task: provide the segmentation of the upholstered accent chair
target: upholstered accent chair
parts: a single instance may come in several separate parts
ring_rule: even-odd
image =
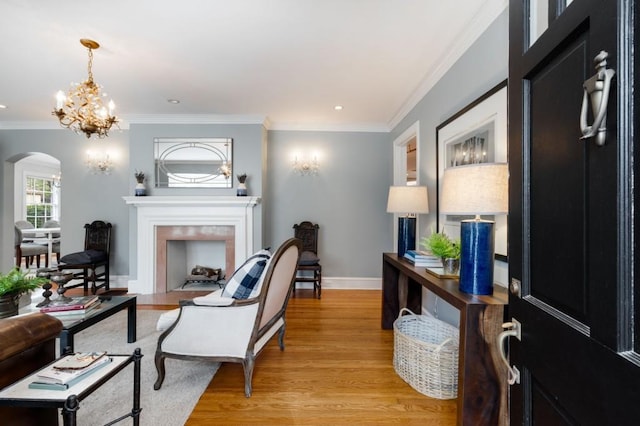
[[[24,220],[20,220],[15,222],[15,226],[21,229],[22,230],[34,229],[35,227],[31,222]],[[23,234],[23,240],[22,242],[28,243],[33,242],[33,236],[25,238]]]
[[[283,243],[269,259],[258,283],[259,291],[257,296],[246,299],[236,299],[224,296],[224,289],[218,290],[206,296],[181,301],[179,310],[165,314],[173,314],[178,317],[159,337],[155,357],[155,364],[158,375],[153,389],[160,389],[165,378],[165,358],[242,363],[244,371],[245,396],[250,397],[252,393],[252,378],[255,360],[270,339],[277,333],[280,349],[284,351],[285,314],[293,283],[296,267],[302,246],[300,240],[292,238]]]
[[[79,252],[70,253],[60,258],[59,270],[80,270],[73,273],[73,278],[83,280],[79,283],[65,285],[66,289],[80,286],[84,286],[84,291],[87,292],[89,282],[91,282],[91,290],[94,295],[98,289],[103,288],[108,292],[110,276],[109,274],[110,258],[110,251],[112,224],[107,222],[98,220],[84,225],[85,233],[84,250]]]
[[[318,237],[319,225],[313,223],[308,221],[304,221],[293,226],[294,230],[294,236],[302,241],[303,247],[301,255],[298,264],[295,282],[313,282],[313,290],[315,295],[320,299],[321,298],[322,268],[318,254]],[[295,293],[295,283],[293,289]],[[306,274],[310,271],[310,275]]]
[[[52,234],[52,251],[56,256],[57,262],[60,263],[60,242],[61,234],[58,232]],[[60,228],[60,223],[56,220],[47,220],[42,226],[42,228]]]
[[[49,260],[47,255],[48,251],[48,247],[32,242],[25,242],[22,232],[22,229],[16,225],[14,226],[15,236],[14,240],[15,252],[15,263],[17,267],[21,267],[22,260],[24,257],[26,269],[30,267],[34,258],[36,262],[36,266],[40,268],[40,259],[41,255],[45,254],[45,266],[48,267]]]

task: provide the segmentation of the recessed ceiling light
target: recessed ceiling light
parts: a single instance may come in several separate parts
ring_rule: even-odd
[[[5,105],[0,104],[0,109],[5,109],[8,107]]]
[[[336,105],[335,107],[334,105],[334,110],[339,111],[343,109],[343,106],[341,105]]]
[[[167,101],[172,104],[179,104],[180,102],[180,100],[174,99],[168,99]]]

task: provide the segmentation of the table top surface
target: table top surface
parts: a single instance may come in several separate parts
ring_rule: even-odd
[[[58,317],[63,324],[63,330],[72,331],[80,325],[89,325],[95,323],[108,316],[115,311],[122,310],[131,305],[136,306],[136,296],[99,296],[101,303],[99,307],[92,311],[84,317],[65,319],[62,317]],[[37,302],[32,303],[32,304],[20,309],[20,314],[26,314],[34,312],[39,312],[40,308],[36,307]]]
[[[93,386],[99,381],[108,376],[110,377],[125,367],[132,358],[133,355],[109,355],[111,362],[91,373],[66,390],[54,390],[32,389],[28,387],[29,383],[36,381],[36,375],[39,370],[29,375],[0,391],[0,405],[7,405],[6,402],[27,401],[47,402],[63,404],[70,395],[76,395],[80,401],[86,396],[93,391]]]
[[[459,289],[459,283],[457,279],[449,278],[439,278],[428,272],[425,267],[417,267],[403,257],[398,256],[397,253],[383,253],[383,260],[401,269],[411,277],[427,287],[436,294],[458,309],[466,305],[481,304],[504,305],[508,304],[508,297],[506,288],[496,285],[494,287],[494,293],[491,295],[475,295],[461,292]]]
[[[136,296],[100,296],[101,305],[82,318],[74,318],[66,319],[63,317],[58,317],[63,324],[63,330],[71,330],[83,323],[91,323],[99,321],[114,310],[121,310],[127,305],[133,304],[135,307],[136,300]]]
[[[28,235],[39,233],[52,233],[61,232],[61,228],[59,227],[49,227],[47,228],[33,228],[21,229],[21,230],[24,236],[24,234],[30,234]]]

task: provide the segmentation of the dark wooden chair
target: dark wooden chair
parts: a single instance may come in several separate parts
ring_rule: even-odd
[[[295,294],[296,282],[313,282],[314,297],[316,293],[319,300],[321,296],[322,268],[318,254],[318,235],[319,225],[313,223],[308,221],[304,221],[293,226],[294,230],[294,236],[302,241],[302,252],[297,267],[297,272],[293,288]],[[311,272],[310,276],[307,272]]]
[[[112,224],[102,221],[95,221],[90,224],[85,224],[85,234],[84,251],[72,253],[61,257],[60,261],[59,270],[81,270],[73,274],[73,279],[81,279],[82,283],[70,284],[65,285],[65,288],[70,288],[83,286],[85,293],[88,291],[88,285],[90,281],[92,294],[96,293],[98,289],[103,288],[108,292],[110,279],[109,270],[110,248]],[[102,272],[98,272],[98,268],[102,268]]]

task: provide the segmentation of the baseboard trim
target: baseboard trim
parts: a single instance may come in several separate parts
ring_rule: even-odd
[[[382,290],[382,279],[379,277],[374,278],[358,277],[322,277],[322,288],[325,289],[350,290]],[[135,288],[135,280],[129,280],[127,276],[113,276],[112,274],[110,281],[110,288],[114,289],[123,288],[121,289],[131,288]],[[295,288],[304,289],[313,289],[313,283],[297,283]]]
[[[322,288],[325,289],[350,290],[382,290],[382,282],[381,278],[350,277],[322,277]],[[302,289],[313,289],[313,283],[297,283],[295,288]]]

